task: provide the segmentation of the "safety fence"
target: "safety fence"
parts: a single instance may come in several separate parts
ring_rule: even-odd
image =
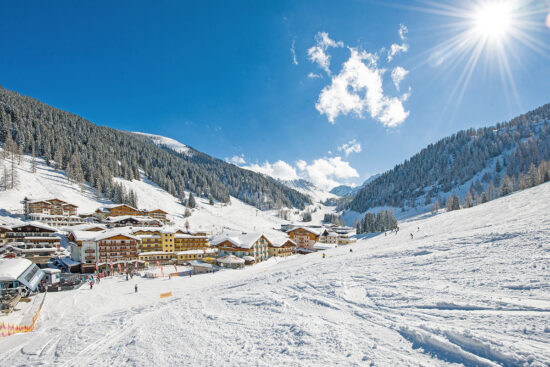
[[[8,323],[0,322],[0,338],[8,336],[19,333],[24,333],[33,331],[35,326],[36,321],[38,318],[42,307],[46,297],[47,291],[43,296],[42,300],[33,314],[32,309],[29,314],[29,319],[24,317],[20,325],[15,325]],[[30,318],[31,314],[33,318]]]

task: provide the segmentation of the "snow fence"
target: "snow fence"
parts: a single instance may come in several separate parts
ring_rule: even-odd
[[[6,337],[14,334],[30,332],[34,330],[35,324],[39,316],[42,307],[46,297],[47,291],[43,296],[41,301],[37,301],[33,302],[33,305],[22,318],[20,325],[16,325],[4,322],[0,323],[0,338]]]

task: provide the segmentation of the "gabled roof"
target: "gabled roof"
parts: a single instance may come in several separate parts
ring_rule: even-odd
[[[263,234],[259,233],[248,233],[250,234],[245,234],[230,236],[224,235],[213,239],[212,244],[214,247],[226,241],[230,242],[237,247],[242,248],[248,249],[252,248],[255,242],[263,236],[270,244],[270,242]]]
[[[57,229],[39,222],[33,221],[31,222],[23,222],[19,224],[15,225],[12,226],[11,229],[14,230],[20,227],[31,226],[42,229],[47,230],[53,232],[57,232]]]
[[[102,224],[96,223],[83,223],[85,224],[80,224],[72,226],[64,227],[63,229],[69,231],[67,232],[78,231],[91,231],[97,228],[100,232],[100,230],[105,230],[106,226]]]
[[[279,248],[289,243],[294,246],[298,246],[297,245],[294,241],[290,239],[287,239],[283,241],[274,242],[271,246],[271,247],[275,247]]]
[[[301,227],[295,227],[286,231],[286,233],[289,233],[296,230],[301,229],[314,234],[318,236],[319,234],[320,236],[324,229],[320,230],[315,230],[307,227],[303,227],[299,226]]]

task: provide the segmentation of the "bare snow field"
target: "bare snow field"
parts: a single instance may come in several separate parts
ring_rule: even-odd
[[[201,365],[228,366],[247,365],[272,366],[315,365],[438,366],[455,365],[476,366],[545,366],[550,364],[550,187],[548,183],[472,208],[433,216],[427,215],[401,223],[399,234],[380,235],[354,244],[328,251],[324,260],[321,253],[268,261],[242,270],[226,270],[213,274],[167,279],[135,279],[128,282],[121,278],[105,279],[92,290],[86,287],[73,291],[48,294],[35,332],[7,337],[0,341],[0,366],[58,365],[69,366],[184,366]],[[159,299],[159,293],[172,290],[173,298]],[[137,282],[140,292],[133,292]]]

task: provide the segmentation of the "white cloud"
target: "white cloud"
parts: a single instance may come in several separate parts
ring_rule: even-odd
[[[294,65],[298,65],[298,63],[295,48],[295,39],[293,39],[290,51],[291,51],[293,63]]]
[[[338,157],[326,158],[320,158],[315,160],[304,168],[306,178],[318,187],[322,189],[328,190],[350,179],[359,177],[359,175],[355,169],[350,166],[349,162],[343,161],[341,157],[337,156]]]
[[[311,182],[321,189],[328,190],[336,186],[344,183],[349,184],[349,180],[360,176],[355,169],[350,166],[349,162],[343,160],[340,156],[316,159],[309,164],[303,160],[296,161],[294,166],[281,160],[271,163],[267,161],[262,164],[252,164],[241,167],[270,176],[278,179],[287,180],[302,178]]]
[[[322,76],[318,74],[311,72],[308,74],[308,78],[314,79],[317,78],[321,78]]]
[[[354,139],[338,147],[338,151],[340,151],[344,152],[344,153],[347,158],[351,153],[360,153],[362,149],[361,145],[355,140],[357,139]]]
[[[398,32],[399,36],[399,37],[403,43],[401,44],[392,44],[389,49],[387,55],[387,62],[391,62],[395,56],[399,53],[405,53],[409,50],[409,45],[405,42],[406,38],[406,34],[408,33],[408,29],[405,25],[401,24]]]
[[[404,24],[400,24],[400,28],[399,28],[398,32],[400,39],[404,41],[406,37],[407,32],[408,34],[408,29]]]
[[[296,167],[297,165],[298,169],[304,171],[307,166],[307,162],[303,160],[298,160],[296,163]]]
[[[318,64],[326,73],[330,75],[330,56],[325,52],[331,47],[335,48],[344,46],[341,41],[337,42],[333,40],[329,37],[327,32],[318,32],[315,37],[316,45],[308,49],[308,53],[309,59],[313,62]]]
[[[246,162],[243,155],[239,156],[235,155],[230,159],[228,161],[236,165],[241,165],[246,163]]]
[[[392,80],[397,90],[399,91],[400,87],[399,87],[401,82],[406,76],[409,72],[401,66],[397,66],[392,70],[391,74]]]
[[[339,115],[354,114],[361,119],[366,110],[372,118],[381,122],[386,126],[392,127],[402,123],[410,113],[404,109],[401,98],[384,96],[382,76],[386,70],[378,68],[376,55],[350,47],[350,57],[343,65],[340,73],[332,77],[331,84],[323,88],[316,104],[316,108],[321,114],[325,114],[330,122],[334,123],[335,118]]]
[[[243,168],[247,169],[267,175],[278,179],[287,180],[291,180],[299,178],[296,172],[296,169],[287,163],[281,160],[279,160],[272,164],[267,161],[261,165],[257,164],[252,164],[248,166],[244,166]]]

